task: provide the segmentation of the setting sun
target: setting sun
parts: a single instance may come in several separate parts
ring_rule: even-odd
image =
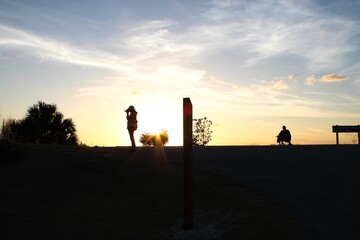
[[[136,108],[138,112],[138,129],[135,134],[137,140],[142,133],[159,134],[163,130],[167,130],[169,137],[169,141],[168,145],[174,146],[182,144],[182,112],[181,105],[178,110],[166,105],[166,103],[161,103],[162,99],[151,99],[154,101],[150,102],[144,103]]]

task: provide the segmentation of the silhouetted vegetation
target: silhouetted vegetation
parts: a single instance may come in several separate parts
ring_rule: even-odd
[[[162,146],[166,145],[169,139],[168,132],[165,130],[160,130],[162,131],[158,134],[153,134],[145,133],[141,134],[139,141],[144,145],[142,146]]]
[[[195,123],[194,125],[193,136],[193,144],[195,145],[199,145],[204,146],[209,143],[212,139],[211,138],[212,132],[210,129],[212,123],[213,122],[205,117],[204,118],[196,119],[194,119]]]
[[[358,136],[357,135],[353,135],[351,140],[352,142],[352,144],[356,144],[360,141],[358,141]]]
[[[3,120],[1,135],[1,138],[17,142],[41,143],[48,144],[61,144],[78,145],[78,139],[74,122],[71,118],[64,119],[63,113],[58,112],[56,104],[49,104],[39,101],[38,103],[28,108],[26,118],[19,120],[10,119],[8,120]]]
[[[11,136],[11,127],[16,121],[16,120],[11,118],[7,118],[2,120],[2,124],[0,134],[0,139],[6,140],[10,140]]]

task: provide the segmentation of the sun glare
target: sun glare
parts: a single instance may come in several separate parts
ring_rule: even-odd
[[[141,135],[142,133],[159,134],[163,130],[167,130],[169,137],[169,141],[167,145],[175,146],[182,144],[182,113],[175,110],[169,107],[165,108],[156,107],[150,106],[152,107],[144,107],[140,106],[136,109],[138,109],[138,135]]]

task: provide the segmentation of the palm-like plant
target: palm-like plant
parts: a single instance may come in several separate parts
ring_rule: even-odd
[[[78,141],[75,125],[71,118],[65,119],[64,118],[63,114],[57,111],[56,105],[52,104],[48,104],[39,101],[38,103],[28,108],[27,114],[25,118],[17,122],[13,127],[13,131],[18,141],[34,142],[50,144],[54,143],[59,144],[66,144],[77,145]]]
[[[160,142],[162,146],[166,145],[168,143],[169,139],[168,132],[165,130],[161,130],[161,131],[158,135],[159,139],[160,137]]]
[[[139,141],[144,145],[142,146],[163,146],[167,144],[169,140],[169,138],[168,134],[166,130],[160,130],[162,131],[158,134],[154,134],[146,133],[141,134]]]
[[[144,132],[146,133],[141,134],[139,139],[140,143],[144,144],[142,145],[145,146],[149,146],[153,145],[153,135],[149,133],[148,133]]]

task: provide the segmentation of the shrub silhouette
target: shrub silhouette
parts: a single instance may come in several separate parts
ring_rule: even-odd
[[[141,134],[139,141],[144,145],[142,146],[162,146],[166,145],[169,139],[168,134],[169,133],[165,130],[160,130],[162,131],[158,134],[154,134],[146,133]]]
[[[18,142],[43,143],[46,144],[63,144],[78,145],[78,138],[76,133],[76,129],[72,119],[67,117],[65,120],[63,114],[57,111],[57,106],[54,104],[47,104],[43,102],[39,101],[38,103],[28,108],[26,117],[22,120],[14,121],[11,125],[11,140]]]
[[[204,146],[211,141],[211,138],[212,132],[210,129],[211,126],[213,122],[205,117],[204,118],[196,119],[194,119],[195,123],[194,125],[193,138],[193,144],[196,145],[200,145]]]
[[[2,120],[2,125],[0,133],[0,139],[9,140],[11,140],[11,127],[16,121],[16,120],[11,118],[7,118]]]
[[[140,143],[144,144],[142,145],[145,146],[151,146],[152,144],[154,135],[153,135],[149,133],[145,133],[141,134],[141,135],[139,139]]]

